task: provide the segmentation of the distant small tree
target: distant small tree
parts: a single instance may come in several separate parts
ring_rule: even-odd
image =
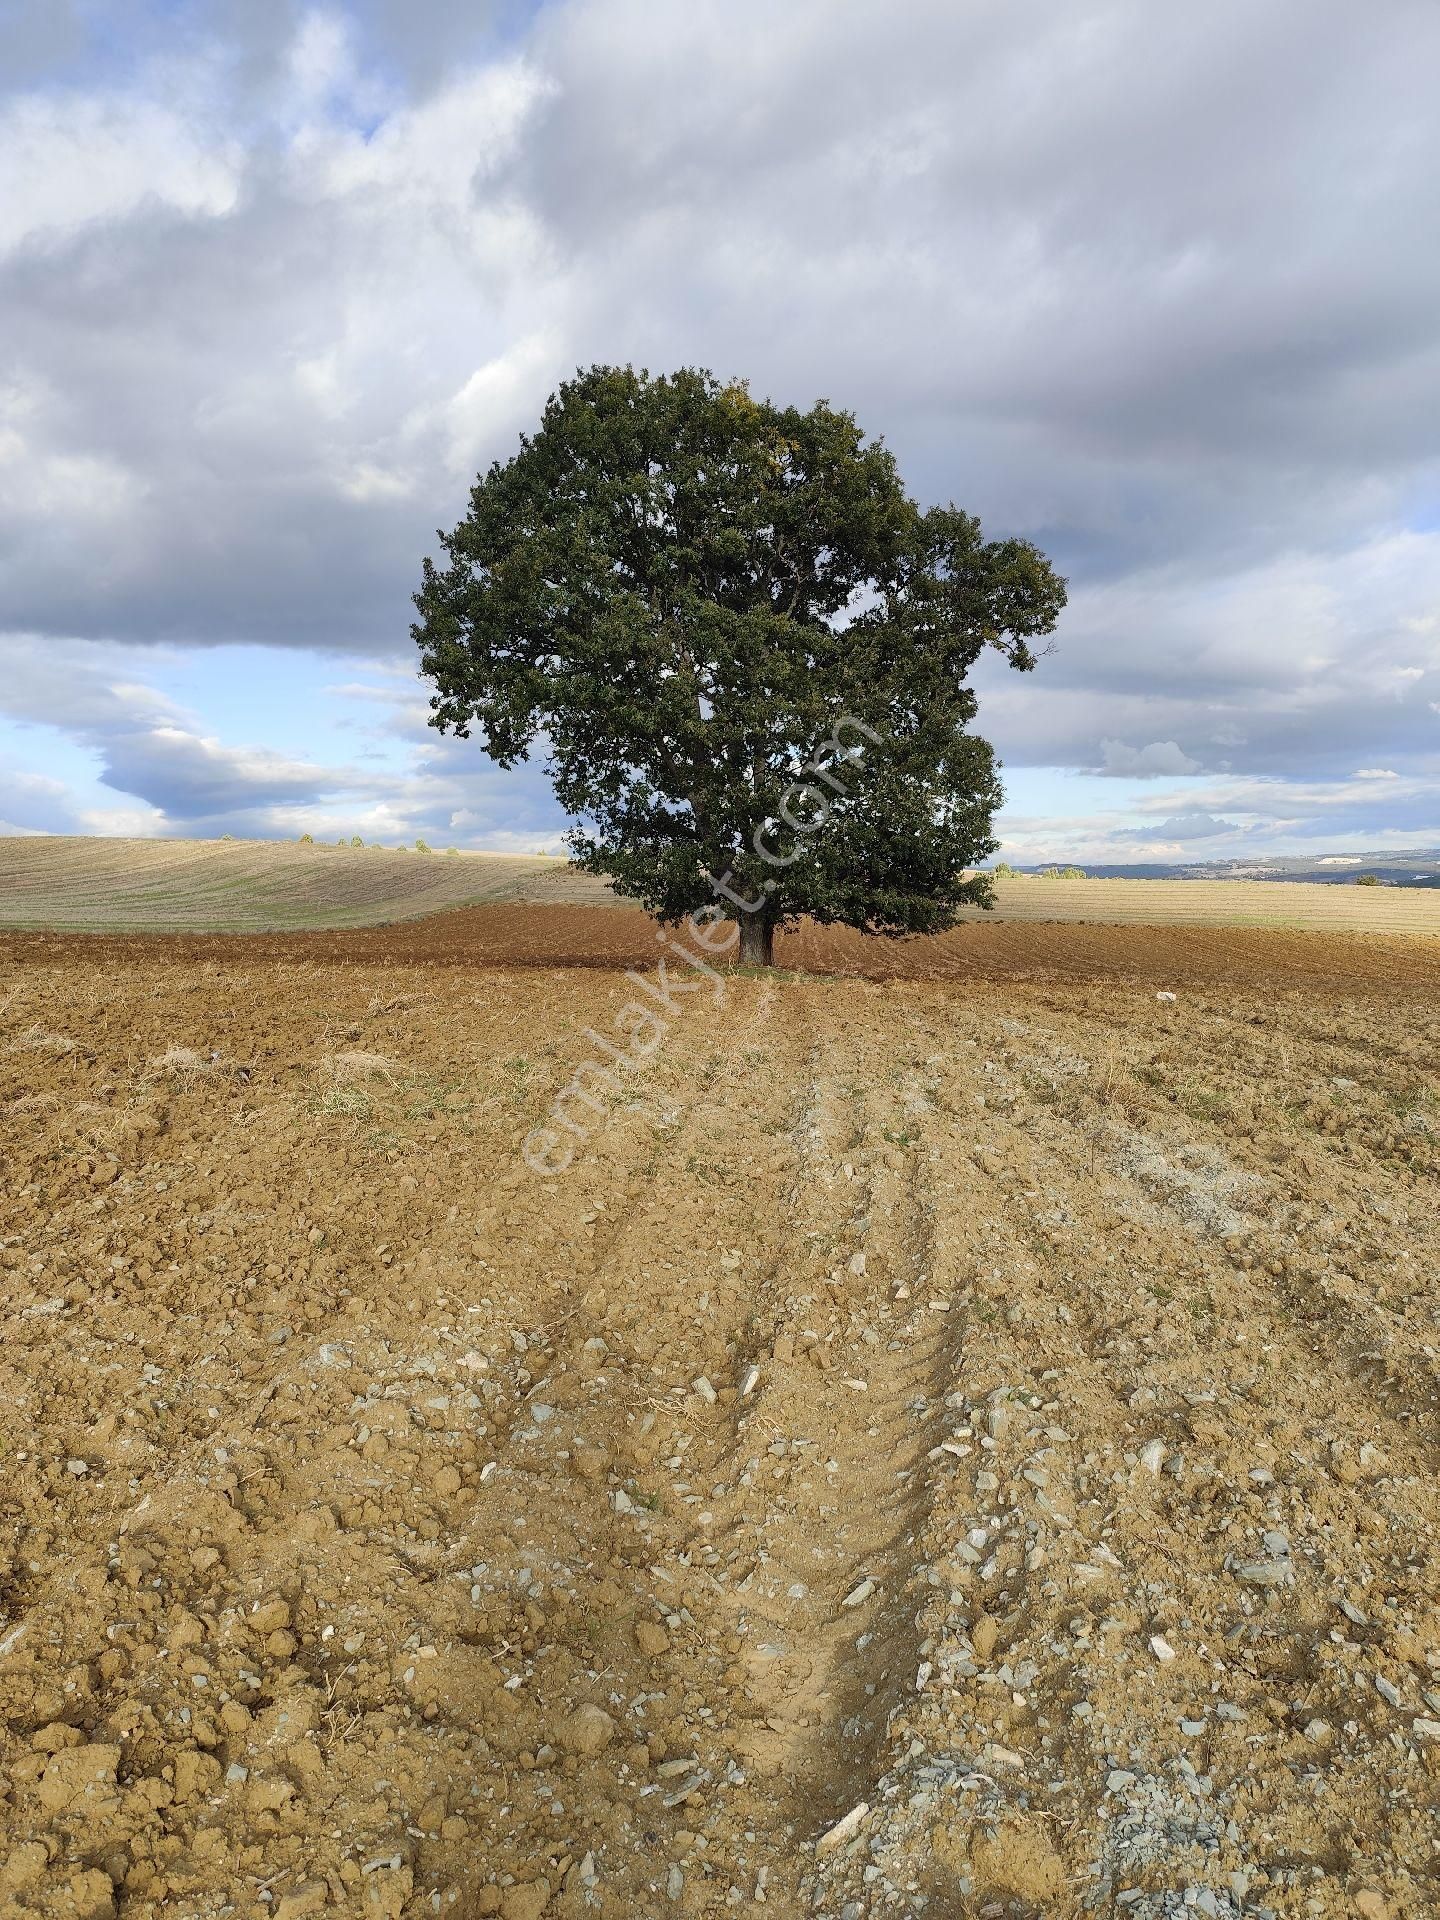
[[[1382,884],[1380,877],[1373,873],[1362,873],[1356,877],[1354,884],[1358,886],[1378,886]]]
[[[446,856],[458,856],[459,849],[455,846],[451,846],[446,849]]]
[[[415,849],[423,853],[429,853],[431,849],[427,842],[422,838],[417,838],[415,845]]]
[[[362,836],[357,834],[352,836],[349,845],[355,849],[362,849],[365,844]]]
[[[1009,863],[1001,861],[995,864],[992,870],[994,877],[1010,879],[1023,877],[1018,869]]]
[[[608,877],[666,922],[723,901],[740,922],[740,959],[768,965],[776,927],[800,914],[890,935],[948,927],[963,904],[991,904],[990,876],[969,870],[995,850],[990,821],[1002,795],[990,745],[968,730],[978,708],[968,675],[988,646],[1021,671],[1036,664],[1030,642],[1050,632],[1066,599],[1064,585],[1037,548],[1023,539],[984,540],[978,520],[950,505],[924,510],[905,494],[892,454],[824,401],[804,411],[755,400],[745,387],[690,368],[659,379],[629,368],[595,367],[560,387],[517,455],[476,480],[466,517],[441,539],[443,561],[425,560],[414,629],[437,729],[465,737],[476,727],[491,759],[508,768],[543,741],[558,799],[577,824],[567,838],[577,866]]]
[[[304,845],[309,845],[313,844],[313,837],[310,833],[306,832],[301,834],[298,838],[297,844]]]

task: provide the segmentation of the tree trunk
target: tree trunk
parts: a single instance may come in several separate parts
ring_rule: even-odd
[[[743,966],[770,967],[773,963],[774,923],[763,910],[752,913],[741,913],[740,921],[739,963]]]

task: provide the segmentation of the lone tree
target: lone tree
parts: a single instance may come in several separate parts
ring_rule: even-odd
[[[990,905],[989,878],[966,871],[994,850],[990,819],[1002,796],[991,747],[968,729],[978,705],[966,677],[987,645],[1024,671],[1036,664],[1030,641],[1051,631],[1065,600],[1064,583],[1026,540],[984,541],[977,519],[951,506],[924,511],[904,493],[891,453],[829,404],[782,409],[696,369],[656,378],[629,368],[594,367],[561,386],[517,454],[476,481],[465,518],[442,541],[444,565],[426,559],[414,635],[433,686],[431,725],[464,738],[476,727],[488,755],[508,768],[541,743],[559,801],[578,823],[569,838],[576,865],[610,878],[667,923],[707,906],[739,920],[741,960],[770,964],[775,926],[801,914],[889,935],[944,929],[964,904]]]

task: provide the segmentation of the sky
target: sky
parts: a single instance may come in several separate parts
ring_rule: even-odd
[[[548,0],[528,6],[443,0],[0,0],[0,832],[348,837],[506,850],[558,848],[564,825],[539,763],[504,771],[430,728],[409,629],[422,558],[461,516],[475,472],[511,452],[558,382],[593,362],[706,366],[784,404],[829,399],[892,447],[910,492],[1038,541],[1070,582],[1070,605],[1035,675],[983,669],[980,725],[1004,761],[1003,858],[1173,861],[1440,845],[1440,114],[1440,13],[1431,0],[1213,0],[1187,9],[1141,0],[686,0]]]

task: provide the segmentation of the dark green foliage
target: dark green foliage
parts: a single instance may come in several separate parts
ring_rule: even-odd
[[[964,872],[994,849],[989,822],[1001,795],[990,746],[966,730],[977,706],[966,676],[986,645],[1023,670],[1035,664],[1029,642],[1053,629],[1065,588],[1038,549],[1023,540],[984,541],[977,520],[951,507],[923,512],[904,494],[891,454],[830,406],[782,410],[694,369],[655,379],[631,369],[594,368],[561,387],[517,455],[476,481],[467,516],[442,540],[444,564],[426,561],[414,633],[434,692],[432,725],[465,737],[476,728],[490,757],[508,767],[542,741],[559,801],[578,823],[570,842],[578,865],[606,876],[668,920],[713,900],[712,874],[737,896],[766,903],[753,917],[767,927],[799,913],[890,934],[944,928],[964,902],[988,903],[989,879]]]

